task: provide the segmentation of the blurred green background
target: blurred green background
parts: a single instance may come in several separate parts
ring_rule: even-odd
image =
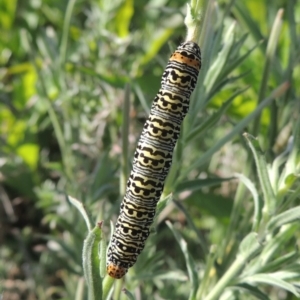
[[[84,220],[66,198],[67,193],[82,201],[95,220],[104,220],[103,230],[108,241],[110,232],[109,220],[115,222],[136,144],[153,99],[159,88],[161,76],[171,53],[185,38],[184,20],[187,2],[163,0],[144,1],[124,0],[65,0],[0,0],[0,7],[0,275],[0,291],[5,299],[76,299],[83,284],[81,257],[82,245],[87,232]],[[258,179],[251,154],[241,134],[244,130],[258,137],[269,164],[286,148],[299,117],[300,47],[300,2],[292,0],[245,0],[227,1],[211,1],[211,14],[203,26],[201,42],[203,66],[174,156],[173,165],[165,186],[165,196],[172,194],[173,199],[158,216],[145,249],[134,268],[127,275],[126,287],[136,295],[136,299],[187,299],[189,291],[184,257],[172,233],[163,221],[170,220],[183,236],[194,259],[195,268],[202,274],[205,267],[205,251],[214,244],[220,245],[235,212],[236,220],[234,244],[239,242],[251,226],[253,209],[252,196],[244,190],[237,195],[236,190],[241,188],[238,181],[232,178],[236,172],[245,174],[256,183]],[[289,82],[273,98],[260,115],[257,106],[284,82]],[[229,264],[235,253],[229,239],[223,249]],[[281,298],[276,298],[277,291],[270,290],[271,299],[297,299],[287,293]],[[232,208],[238,196],[244,200],[233,213]],[[299,243],[299,233],[291,243],[290,248]],[[124,107],[126,100],[130,105],[128,115]],[[85,288],[81,297],[86,297]]]

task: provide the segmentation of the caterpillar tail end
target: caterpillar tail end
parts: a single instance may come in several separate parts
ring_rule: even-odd
[[[120,279],[127,273],[128,269],[121,266],[116,265],[112,263],[109,263],[107,267],[107,274],[111,277],[115,279]]]

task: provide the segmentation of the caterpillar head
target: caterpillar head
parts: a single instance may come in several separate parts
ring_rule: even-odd
[[[201,53],[200,48],[196,43],[189,41],[181,44],[171,56],[170,59],[169,63],[170,63],[172,68],[172,62],[175,61],[180,64],[185,64],[197,70],[197,75],[199,74],[198,73],[201,68]]]
[[[177,51],[185,51],[189,54],[193,54],[195,57],[195,59],[201,60],[201,51],[199,45],[191,41],[188,41],[183,43],[178,47]]]

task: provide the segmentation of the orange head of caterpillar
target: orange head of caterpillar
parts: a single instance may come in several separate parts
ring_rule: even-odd
[[[122,278],[126,273],[127,273],[128,269],[121,266],[116,265],[112,263],[109,263],[107,266],[107,274],[113,278],[118,279]]]
[[[196,69],[198,72],[201,68],[201,52],[200,48],[196,43],[189,41],[182,43],[177,49],[170,57],[170,61],[177,61],[178,63],[185,64]]]

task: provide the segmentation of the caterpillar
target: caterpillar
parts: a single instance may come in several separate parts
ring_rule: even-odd
[[[145,242],[150,233],[149,229],[155,215],[156,205],[162,193],[165,179],[171,166],[174,147],[179,136],[181,123],[188,111],[190,96],[196,86],[198,74],[201,67],[201,52],[199,47],[195,42],[188,41],[181,44],[171,56],[161,79],[161,87],[155,98],[151,108],[150,114],[143,128],[134,156],[132,169],[127,184],[125,195],[120,208],[120,212],[107,254],[107,273],[112,277],[118,279],[122,278],[136,261],[138,256],[144,248]]]

